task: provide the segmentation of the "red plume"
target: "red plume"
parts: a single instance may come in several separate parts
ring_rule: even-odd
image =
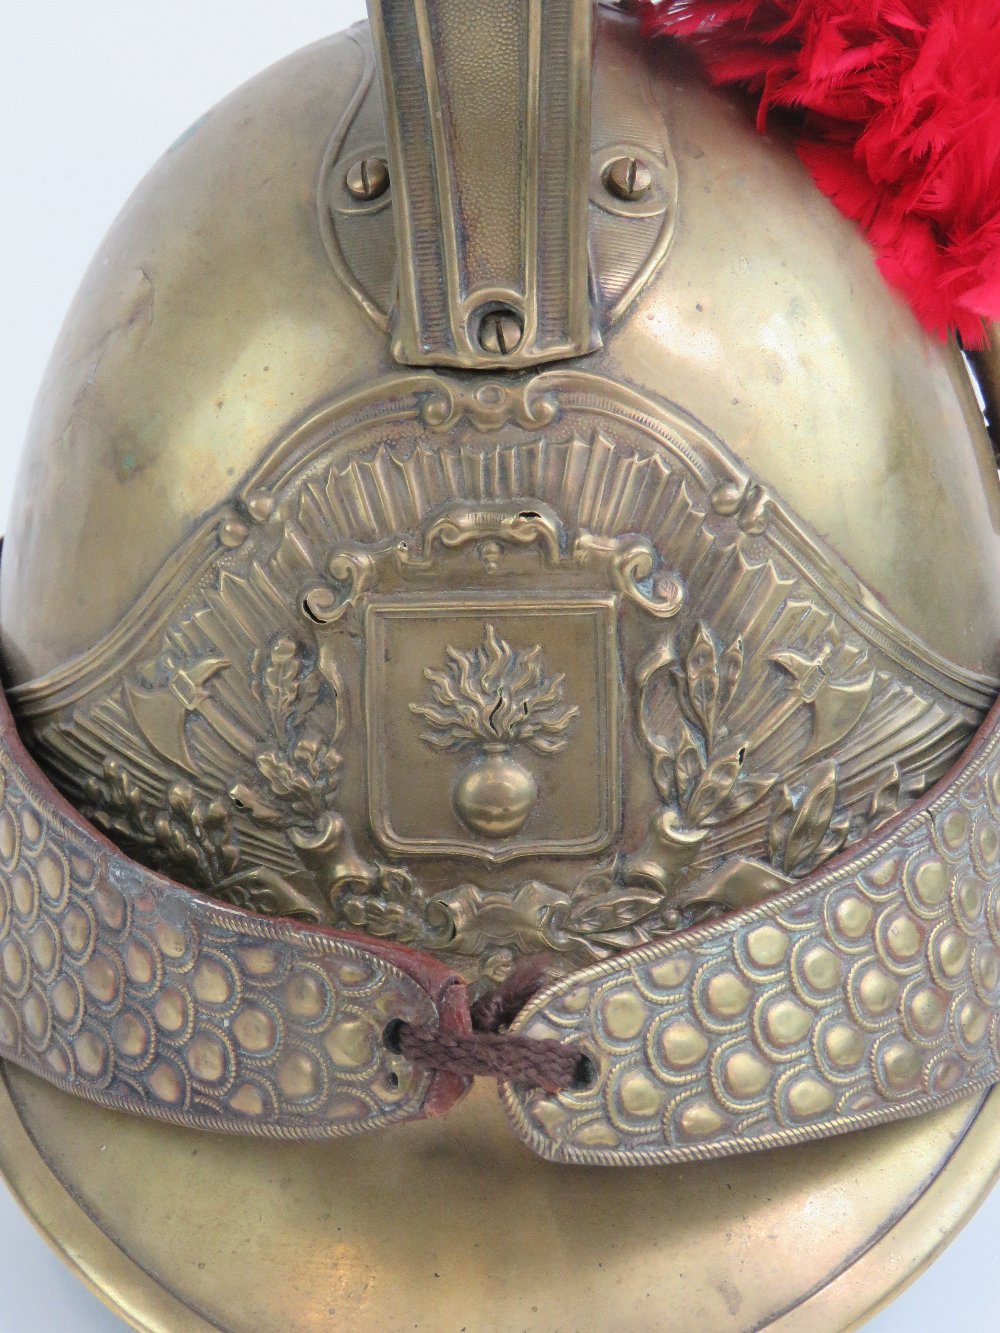
[[[789,108],[800,112],[799,152],[820,188],[868,233],[886,279],[908,299],[924,325],[943,336],[954,328],[968,346],[983,346],[986,321],[1000,319],[1000,0],[633,0],[647,34],[683,37],[698,50],[712,80],[719,85],[742,85],[758,95],[761,129],[772,109]]]

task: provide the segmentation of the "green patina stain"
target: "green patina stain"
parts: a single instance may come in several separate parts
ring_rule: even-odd
[[[197,134],[200,129],[205,125],[210,117],[211,112],[207,112],[196,120],[189,128],[182,133],[170,147],[169,152],[173,152],[177,150]]]

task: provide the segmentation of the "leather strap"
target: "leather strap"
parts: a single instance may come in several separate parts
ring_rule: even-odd
[[[728,1155],[813,1140],[928,1112],[1000,1081],[1000,702],[955,770],[927,798],[815,878],[765,904],[586,969],[549,987],[525,1007],[512,1028],[520,1035],[580,1044],[596,1068],[591,1088],[552,1096],[508,1085],[503,1096],[518,1133],[532,1149],[551,1160],[602,1165],[662,1164]]]
[[[526,1041],[556,1040],[591,1059],[594,1083],[555,1095],[507,1083],[502,1092],[517,1133],[539,1154],[568,1163],[662,1163],[735,1153],[822,1137],[929,1111],[1000,1080],[1000,703],[957,768],[927,798],[823,873],[759,907],[594,966],[547,987],[515,1018],[511,1033]],[[433,959],[381,941],[263,917],[222,906],[135,864],[98,833],[59,795],[23,749],[0,691],[0,1054],[73,1093],[108,1106],[200,1128],[302,1139],[326,1138],[445,1112],[462,1096],[470,1080],[452,1072],[426,1073],[385,1042],[386,1030],[401,1025],[463,1035],[472,1029],[461,979]]]

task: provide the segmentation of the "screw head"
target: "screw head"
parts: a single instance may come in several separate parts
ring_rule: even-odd
[[[390,178],[387,162],[380,158],[371,157],[360,160],[351,166],[345,178],[345,185],[351,196],[359,202],[371,202],[383,196],[389,188]]]
[[[623,157],[612,162],[605,172],[605,183],[609,191],[617,198],[626,202],[636,202],[644,198],[650,191],[653,180],[652,173],[648,165],[640,159],[632,157]]]
[[[490,355],[505,357],[515,352],[523,339],[524,327],[522,319],[513,309],[500,309],[486,313],[479,327],[479,340],[482,350]]]

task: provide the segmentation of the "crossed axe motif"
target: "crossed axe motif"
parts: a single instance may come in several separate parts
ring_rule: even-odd
[[[876,677],[874,670],[855,682],[834,679],[827,668],[834,646],[828,643],[817,657],[811,658],[791,650],[774,653],[769,659],[794,678],[795,689],[769,712],[748,738],[748,749],[753,751],[772,737],[804,703],[812,707],[813,728],[809,747],[802,757],[803,762],[835,746],[850,733],[862,718],[871,700]]]
[[[175,670],[167,686],[152,691],[128,686],[129,700],[138,725],[155,751],[195,776],[198,771],[190,751],[187,733],[187,718],[198,714],[239,753],[250,754],[256,742],[213,697],[211,682],[231,665],[226,658],[211,656],[192,665]],[[827,668],[834,648],[828,643],[815,658],[790,650],[774,653],[770,659],[792,677],[796,687],[761,720],[747,740],[751,752],[772,738],[804,703],[812,707],[813,725],[809,747],[802,758],[806,760],[835,746],[853,730],[869,705],[875,682],[875,671],[853,681],[835,679]]]

